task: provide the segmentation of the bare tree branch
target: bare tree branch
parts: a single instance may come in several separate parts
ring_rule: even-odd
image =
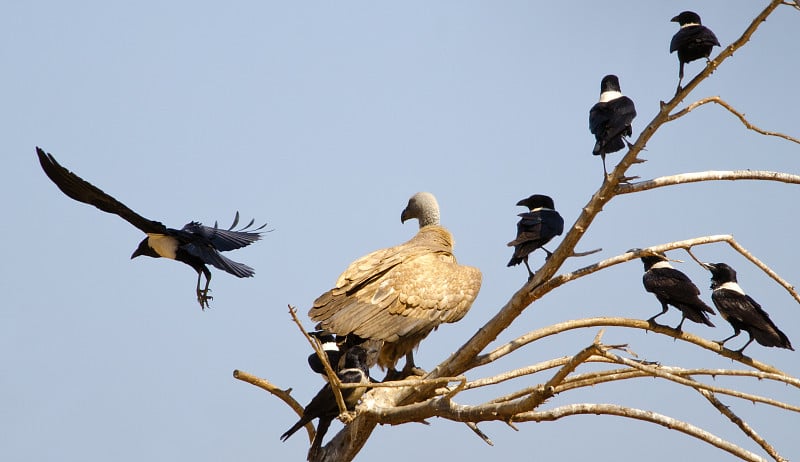
[[[537,422],[554,421],[569,416],[588,414],[597,415],[613,415],[655,423],[669,429],[678,431],[701,440],[728,452],[741,459],[748,461],[766,461],[762,457],[733,444],[713,434],[688,423],[651,411],[625,407],[613,404],[578,403],[559,407],[544,411],[533,411],[517,415],[514,419],[516,422],[529,421]]]
[[[781,133],[764,130],[754,125],[747,120],[744,115],[735,109],[728,103],[723,100],[718,96],[710,96],[692,103],[685,108],[671,115],[667,119],[667,121],[673,121],[687,114],[696,108],[709,103],[715,103],[723,107],[733,114],[749,129],[766,136],[773,136],[782,138],[792,142],[800,144],[800,140],[791,136]]]
[[[489,353],[476,357],[469,369],[487,364],[518,349],[527,344],[548,336],[575,329],[594,327],[624,327],[640,329],[654,332],[691,343],[764,372],[768,372],[786,376],[787,374],[772,366],[760,362],[738,352],[721,347],[716,343],[687,332],[679,331],[669,327],[650,323],[644,320],[615,317],[597,317],[566,321],[533,331],[519,337],[508,343],[496,348]]]
[[[800,407],[792,405],[760,396],[720,387],[704,384],[695,380],[685,378],[654,366],[639,363],[603,350],[602,354],[612,361],[640,370],[649,375],[672,381],[679,384],[689,386],[694,388],[707,390],[714,393],[724,394],[753,402],[754,403],[758,402],[795,412],[800,412]]]
[[[770,181],[780,182],[792,184],[800,184],[800,175],[796,175],[785,173],[768,171],[746,170],[737,170],[733,171],[710,171],[686,173],[661,177],[650,180],[635,183],[625,184],[621,184],[617,186],[615,193],[620,195],[640,192],[662,187],[698,182],[711,181],[726,181],[747,180]]]
[[[291,388],[285,390],[281,389],[265,379],[255,376],[243,371],[237,370],[233,370],[233,377],[239,380],[249,383],[265,390],[282,400],[297,413],[300,418],[303,415],[304,407],[290,395]],[[304,426],[308,432],[309,440],[312,443],[315,436],[315,430],[313,424],[310,422]]]
[[[778,462],[789,462],[780,456],[776,450],[762,437],[743,420],[732,411],[717,398],[714,393],[708,390],[698,388],[698,392],[702,395],[723,415],[727,417],[746,435],[762,447],[772,458]]]

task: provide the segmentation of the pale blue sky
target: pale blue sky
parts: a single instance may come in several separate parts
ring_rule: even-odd
[[[520,199],[536,192],[551,195],[569,227],[600,183],[603,171],[586,120],[604,74],[617,73],[624,92],[636,102],[635,137],[675,89],[678,63],[667,47],[678,26],[668,20],[683,9],[695,9],[725,46],[737,37],[765,2],[718,0],[703,2],[461,2],[241,2],[225,5],[206,2],[6,2],[0,9],[1,100],[5,257],[0,265],[4,301],[0,306],[0,459],[10,461],[303,460],[308,443],[302,432],[283,444],[278,439],[297,417],[275,397],[231,377],[234,368],[266,377],[306,403],[322,385],[304,363],[310,350],[288,317],[286,304],[298,305],[303,318],[312,300],[330,287],[349,262],[370,251],[403,242],[416,232],[416,223],[400,224],[399,214],[414,191],[427,190],[439,197],[443,222],[454,233],[458,260],[483,270],[484,287],[467,318],[433,333],[416,354],[419,366],[431,368],[458,347],[525,282],[525,268],[506,268]],[[603,248],[602,254],[567,261],[564,272],[637,247],[710,234],[728,233],[794,284],[800,282],[796,268],[797,186],[737,182],[689,185],[617,198],[599,216],[578,249]],[[432,419],[431,426],[378,427],[358,460],[406,461],[444,450],[460,461],[496,458],[672,461],[678,453],[696,460],[729,461],[728,454],[662,427],[611,417],[573,417],[555,423],[520,424],[518,433],[498,422],[481,425],[497,445],[488,447],[461,424]],[[256,268],[256,278],[243,280],[214,271],[212,310],[201,312],[194,298],[195,272],[172,261],[128,258],[143,235],[122,220],[66,198],[43,174],[34,155],[38,144],[68,167],[146,216],[176,228],[191,220],[228,224],[235,211],[275,228],[263,241],[230,256]],[[798,11],[782,6],[759,30],[748,45],[720,67],[691,97],[720,95],[762,127],[798,136]],[[706,106],[658,132],[631,173],[645,178],[710,169],[762,169],[798,173],[798,145],[754,134],[718,107]],[[499,341],[566,319],[606,315],[646,318],[660,310],[657,301],[641,287],[642,264],[634,261],[569,285],[529,308]],[[739,430],[712,410],[701,396],[651,379],[556,396],[546,407],[575,402],[610,402],[656,410],[742,443]],[[786,292],[722,244],[695,250],[702,259],[727,262],[739,270],[740,282],[800,348],[800,308]],[[608,329],[608,343],[626,342],[644,359],[680,366],[735,367],[734,363],[656,335]],[[721,399],[789,458],[800,456],[796,434],[797,415],[729,398]],[[593,340],[595,329],[540,342],[491,367],[471,372],[469,379],[576,352]],[[800,377],[799,353],[750,345],[748,354]],[[798,404],[798,392],[788,387],[718,379],[719,385],[734,385]],[[687,322],[686,330],[715,340],[729,336],[731,328],[717,315],[717,330]],[[689,261],[681,267],[709,297],[707,272]],[[542,376],[502,387],[506,391],[547,380]],[[478,403],[486,394],[458,395],[462,403]],[[702,69],[702,63],[687,64],[687,80]],[[675,325],[680,317],[673,309],[663,322]]]

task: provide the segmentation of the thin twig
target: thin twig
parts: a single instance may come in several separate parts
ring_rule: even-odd
[[[718,411],[729,419],[733,423],[747,436],[762,447],[769,455],[778,462],[788,462],[762,437],[743,420],[717,398],[713,392],[703,389],[697,389],[699,393],[705,397]]]
[[[291,388],[284,390],[276,386],[267,380],[239,370],[233,370],[233,377],[239,380],[249,383],[265,390],[282,400],[297,413],[299,417],[303,417],[304,407],[290,395]],[[310,422],[304,426],[308,432],[310,442],[313,442],[315,435],[314,425]]]
[[[472,422],[466,422],[467,427],[471,429],[475,434],[490,446],[494,446],[493,441],[482,431],[478,427],[476,423]]]
[[[327,355],[322,348],[318,341],[309,335],[297,316],[295,307],[288,305],[289,312],[294,322],[298,327],[300,331],[312,347],[322,363],[328,377],[331,388],[341,414],[346,413],[347,409],[341,393],[341,388],[342,384],[333,368],[330,364]]]
[[[715,103],[723,107],[736,116],[745,126],[747,128],[765,136],[775,136],[796,143],[800,144],[800,140],[791,136],[777,132],[767,131],[760,128],[754,125],[747,120],[743,114],[735,109],[728,103],[723,100],[718,96],[710,96],[692,103],[685,108],[669,116],[666,121],[670,122],[687,114],[696,108],[709,103]]]
[[[753,402],[758,402],[794,412],[800,412],[800,406],[796,406],[786,403],[757,395],[749,394],[726,388],[713,386],[682,377],[659,368],[639,363],[619,356],[602,349],[604,355],[611,360],[620,364],[643,371],[650,375],[672,381],[679,384],[688,386],[699,389],[704,389],[716,393],[724,394]]]

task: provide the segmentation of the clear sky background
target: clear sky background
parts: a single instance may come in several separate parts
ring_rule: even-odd
[[[569,227],[603,179],[600,159],[593,156],[587,118],[604,74],[615,73],[638,108],[634,137],[674,92],[679,64],[667,47],[678,26],[668,20],[684,9],[696,9],[725,45],[735,40],[766,2],[745,0],[701,2],[535,2],[443,1],[314,3],[294,2],[6,2],[0,9],[2,197],[4,257],[0,263],[0,459],[10,461],[303,460],[309,443],[303,431],[284,444],[277,439],[298,417],[273,395],[232,378],[234,368],[252,372],[288,389],[304,405],[323,384],[307,368],[308,345],[290,321],[286,304],[296,305],[310,329],[306,310],[352,260],[373,250],[403,242],[416,233],[416,222],[400,225],[399,214],[414,191],[429,190],[439,198],[443,223],[455,235],[458,261],[481,268],[484,286],[470,313],[458,324],[443,326],[421,345],[416,363],[430,369],[469,338],[526,280],[524,267],[506,268],[521,198],[537,192],[551,195]],[[662,189],[612,200],[590,229],[577,250],[603,247],[603,253],[566,261],[565,272],[630,249],[706,235],[728,233],[791,282],[800,283],[797,267],[798,186],[727,181]],[[677,455],[708,461],[731,460],[728,454],[663,427],[613,417],[580,416],[553,423],[480,426],[497,444],[490,448],[463,425],[441,420],[377,429],[358,460],[406,461],[448,452],[455,460],[477,461],[492,458],[673,461]],[[236,210],[275,229],[259,243],[229,255],[256,268],[256,278],[241,280],[214,269],[212,310],[201,312],[194,296],[195,273],[185,265],[164,260],[128,259],[143,235],[123,220],[67,198],[42,173],[33,150],[38,144],[69,168],[144,215],[176,228],[191,220],[228,225]],[[690,97],[720,95],[763,128],[799,136],[797,87],[800,11],[781,6],[751,39]],[[798,145],[749,132],[729,113],[709,104],[659,131],[630,173],[647,178],[713,169],[759,169],[798,173]],[[495,344],[554,322],[584,317],[621,316],[646,319],[661,308],[641,284],[642,264],[636,260],[568,285],[530,307]],[[554,397],[544,408],[575,402],[615,403],[654,410],[692,423],[762,453],[698,394],[649,378]],[[723,244],[695,249],[701,259],[727,262],[739,270],[740,282],[800,349],[800,306],[780,287]],[[656,334],[607,329],[607,343],[626,343],[644,359],[686,367],[736,368],[738,364]],[[726,403],[787,457],[800,458],[796,414],[723,396]],[[576,352],[590,343],[598,330],[586,330],[536,343],[494,366],[470,372],[470,379]],[[799,353],[750,345],[748,354],[800,377]],[[720,378],[716,382],[800,404],[796,388]],[[693,278],[710,304],[709,275],[680,250],[671,256],[687,261],[678,267]],[[732,328],[717,315],[715,329],[687,322],[685,330],[712,339],[728,337]],[[547,380],[540,375],[502,386],[504,392]],[[488,396],[464,393],[458,402],[476,404]],[[703,68],[698,62],[687,65],[687,80]],[[673,308],[662,322],[676,325],[680,317]]]

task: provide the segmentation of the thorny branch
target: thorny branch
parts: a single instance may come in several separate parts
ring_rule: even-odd
[[[743,433],[762,447],[772,458],[778,462],[787,462],[772,446],[743,420],[732,411],[729,407],[725,405],[717,398],[713,392],[703,389],[698,389],[698,392],[708,400],[721,414],[725,416],[740,429]]]

